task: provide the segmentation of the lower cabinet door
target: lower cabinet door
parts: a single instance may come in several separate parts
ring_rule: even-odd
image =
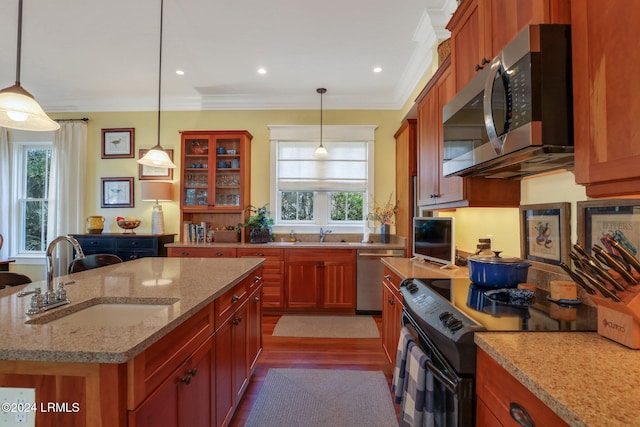
[[[248,369],[251,374],[253,372],[262,348],[262,305],[263,287],[259,287],[248,297],[247,330]]]
[[[134,411],[129,414],[129,427],[138,427],[156,426],[163,427],[188,427],[211,426],[212,402],[216,401],[212,397],[212,383],[211,370],[213,353],[212,349],[213,339],[211,338],[204,343],[181,365]]]

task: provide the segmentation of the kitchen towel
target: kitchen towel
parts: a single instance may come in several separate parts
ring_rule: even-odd
[[[408,347],[408,351],[406,367],[405,392],[401,405],[400,418],[400,426],[413,427],[433,426],[433,408],[425,408],[426,380],[427,376],[426,363],[428,358],[422,350],[414,342],[410,342]],[[429,412],[430,420],[425,420],[425,412]],[[430,421],[430,423],[423,424],[424,421]]]
[[[403,326],[400,333],[397,350],[396,361],[392,382],[392,391],[395,395],[395,403],[401,403],[404,392],[404,384],[406,373],[406,363],[409,343],[413,342],[413,336],[407,327]]]

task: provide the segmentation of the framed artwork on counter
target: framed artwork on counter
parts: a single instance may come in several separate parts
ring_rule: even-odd
[[[101,208],[134,208],[134,202],[133,177],[110,177],[108,178],[101,178]]]
[[[173,180],[173,168],[161,168],[139,164],[139,180]],[[143,157],[150,149],[139,149],[139,159]],[[171,161],[173,161],[173,157],[174,149],[165,149]]]
[[[134,148],[135,144],[134,139],[134,128],[115,128],[111,129],[102,129],[101,146],[102,144],[101,157],[103,159],[111,159],[134,158]]]
[[[526,260],[547,265],[553,265],[558,266],[561,262],[568,263],[570,247],[570,202],[527,205],[520,206],[521,257]]]
[[[577,202],[578,233],[578,241],[588,253],[593,253],[592,249],[594,245],[600,246],[608,252],[618,254],[617,250],[611,247],[606,238],[612,237],[626,248],[629,252],[638,257],[640,250],[640,199],[609,199],[607,200],[593,200]]]

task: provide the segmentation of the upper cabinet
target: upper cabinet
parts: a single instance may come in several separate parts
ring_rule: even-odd
[[[635,28],[640,18],[640,11],[637,0],[619,0],[613,4],[606,0],[573,0],[572,5],[572,24],[575,148],[575,178],[577,183],[585,185],[587,197],[608,197],[640,194],[640,174],[637,169],[640,162],[640,145],[637,141],[640,134],[640,99],[634,95],[640,92],[640,80],[636,77],[640,61],[640,51],[629,44],[636,38]]]
[[[396,198],[399,200],[395,226],[396,230],[396,235],[406,238],[405,245],[405,254],[411,254],[412,217],[415,215],[414,209],[415,201],[415,191],[417,170],[416,151],[417,153],[416,119],[405,119],[401,126],[394,135],[396,142]]]
[[[194,223],[208,222],[211,227],[235,226],[243,220],[244,209],[249,204],[250,194],[250,166],[251,134],[246,131],[183,131],[181,137],[181,169],[180,202],[182,221],[190,221]]]
[[[565,24],[570,23],[571,17],[570,0],[466,0],[461,3],[447,26],[451,33],[452,65],[454,70],[456,92],[461,89],[497,54],[526,26],[530,24],[552,23]]]
[[[418,105],[417,133],[418,143],[418,205],[425,209],[438,209],[474,206],[479,207],[518,207],[520,202],[520,181],[500,180],[471,177],[444,177],[442,173],[443,151],[443,134],[442,107],[455,95],[454,84],[454,77],[452,73],[450,61],[446,59],[417,99]]]

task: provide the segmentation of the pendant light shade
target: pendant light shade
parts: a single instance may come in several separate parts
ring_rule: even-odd
[[[157,127],[157,144],[150,149],[141,159],[137,160],[137,163],[144,165],[163,168],[175,168],[176,166],[171,160],[168,154],[162,147],[160,143],[161,106],[161,85],[162,55],[163,18],[163,0],[161,0],[160,27],[159,60],[158,83],[158,104]]]
[[[16,72],[16,80],[15,84],[0,91],[0,126],[7,128],[31,131],[53,131],[59,129],[61,125],[49,118],[31,94],[21,87],[20,79],[21,53],[22,15],[22,7],[23,1],[19,0],[18,15],[17,49]]]
[[[329,151],[324,147],[323,142],[323,96],[327,90],[326,88],[319,88],[315,91],[320,94],[321,101],[320,106],[320,145],[316,149],[313,156],[322,157],[327,156]]]

